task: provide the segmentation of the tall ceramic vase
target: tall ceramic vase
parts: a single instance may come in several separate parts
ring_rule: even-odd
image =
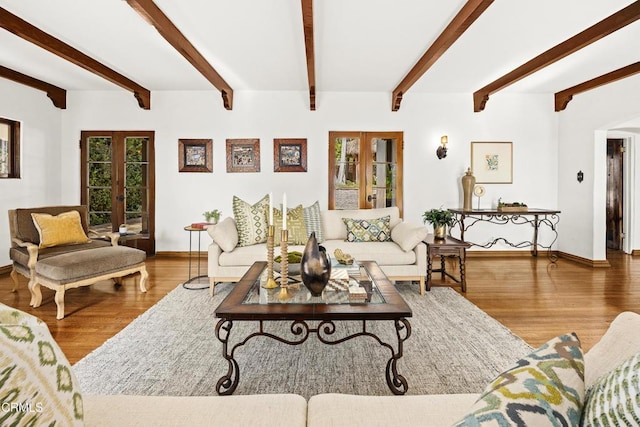
[[[312,232],[305,247],[301,261],[301,276],[303,284],[308,288],[312,296],[320,297],[329,280],[331,272],[331,263],[324,247],[319,245],[314,232]]]
[[[471,169],[468,168],[465,175],[462,177],[463,197],[463,210],[468,211],[472,211],[472,204],[473,190],[475,186],[476,180],[472,173]]]

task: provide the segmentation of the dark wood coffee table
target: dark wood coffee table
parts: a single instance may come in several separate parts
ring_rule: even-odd
[[[362,336],[371,337],[390,350],[391,356],[386,365],[386,381],[391,391],[398,395],[406,393],[408,386],[406,378],[398,373],[397,363],[403,354],[403,344],[411,334],[411,327],[407,318],[412,316],[412,311],[376,263],[372,261],[361,261],[359,273],[350,276],[350,280],[355,280],[367,290],[367,301],[358,303],[349,302],[348,293],[344,291],[325,291],[322,297],[312,297],[302,283],[299,291],[289,290],[290,298],[279,298],[280,289],[265,289],[260,286],[265,280],[266,262],[255,262],[214,312],[219,319],[216,326],[216,336],[221,343],[223,356],[228,361],[228,372],[217,381],[216,391],[222,395],[230,395],[235,391],[240,379],[239,365],[234,357],[235,351],[255,336],[265,336],[290,345],[301,345],[311,334],[315,334],[323,344],[334,345]],[[397,339],[397,346],[384,342],[376,335],[367,330],[367,321],[390,321],[394,323]],[[235,321],[257,321],[257,331],[251,333],[229,349],[229,339]],[[263,327],[265,321],[292,321],[289,331],[296,335],[295,339],[287,339],[265,331]],[[336,321],[362,321],[362,327],[357,332],[344,336],[337,336]]]

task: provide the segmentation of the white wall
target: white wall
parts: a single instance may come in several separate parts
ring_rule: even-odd
[[[558,172],[559,208],[563,211],[562,220],[562,237],[558,247],[562,251],[592,260],[606,260],[606,140],[609,130],[623,127],[636,126],[640,117],[640,104],[637,100],[640,89],[640,76],[635,76],[576,96],[559,115],[559,164],[562,165]],[[580,169],[584,172],[584,180],[581,184],[576,181],[576,174]],[[638,223],[638,218],[633,218],[634,222]],[[640,184],[640,180],[636,179],[636,184]],[[636,248],[640,240],[636,240]]]
[[[556,174],[557,169],[556,144],[557,124],[549,95],[501,95],[492,99],[483,113],[473,113],[471,94],[411,94],[405,97],[400,112],[391,112],[390,93],[319,93],[316,112],[309,111],[307,94],[303,92],[234,92],[234,110],[224,111],[218,92],[153,92],[151,111],[139,109],[131,94],[114,92],[72,92],[69,98],[69,114],[63,115],[62,138],[62,177],[68,202],[79,201],[79,172],[78,140],[81,130],[156,130],[156,234],[158,251],[185,251],[189,244],[183,226],[203,219],[201,213],[216,208],[221,209],[224,216],[231,215],[231,201],[234,194],[252,203],[271,191],[278,202],[286,190],[290,206],[297,202],[307,205],[318,199],[324,209],[327,205],[327,181],[328,132],[333,130],[404,131],[405,219],[421,223],[421,213],[430,208],[462,206],[460,179],[470,162],[470,141],[512,141],[514,148],[514,183],[510,185],[485,185],[488,194],[483,198],[483,207],[489,207],[499,199],[526,201],[531,206],[557,208]],[[226,173],[225,142],[226,138],[261,138],[261,173]],[[308,139],[308,173],[273,173],[273,138],[295,137]],[[213,173],[179,173],[177,159],[179,138],[213,138]],[[443,134],[449,135],[449,157],[439,161],[434,153]],[[531,239],[530,230],[524,230],[527,239]]]
[[[61,184],[60,173],[61,167],[60,150],[61,118],[63,111],[55,107],[45,93],[28,87],[16,84],[4,79],[0,79],[0,116],[21,122],[21,179],[0,179],[0,260],[0,266],[10,265],[9,253],[10,242],[7,209],[59,204],[64,192]]]

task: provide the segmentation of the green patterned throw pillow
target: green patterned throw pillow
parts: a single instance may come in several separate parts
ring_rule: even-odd
[[[317,242],[321,244],[324,240],[324,236],[322,228],[321,213],[319,204],[318,200],[311,205],[303,208],[303,215],[306,229],[307,233],[307,237],[310,237],[311,233],[315,232]]]
[[[302,204],[293,209],[288,209],[287,215],[288,245],[305,245],[308,239],[306,227],[304,220],[303,209]],[[282,211],[278,209],[274,209],[273,213],[274,223],[274,245],[278,246],[281,242],[281,233],[283,221],[283,216]]]
[[[267,214],[269,203],[269,195],[265,195],[262,199],[252,205],[233,195],[233,211],[238,233],[238,246],[248,246],[260,243],[266,242],[268,231],[268,221]]]
[[[38,318],[0,303],[0,425],[13,426],[84,426],[82,399],[78,384],[68,361],[51,335],[46,325]]]
[[[390,221],[390,216],[380,217],[382,218],[370,219],[362,219],[342,218],[347,228],[347,237],[346,241],[351,242],[383,242],[391,240]]]
[[[589,388],[585,402],[582,421],[582,425],[589,426],[623,426],[640,424],[640,353],[637,353],[612,371],[600,379]]]
[[[584,400],[584,365],[583,354],[579,340],[575,334],[567,334],[552,339],[530,354],[517,362],[515,366],[501,374],[489,385],[467,415],[455,425],[460,426],[537,426],[541,425],[558,426],[575,426],[579,424]]]

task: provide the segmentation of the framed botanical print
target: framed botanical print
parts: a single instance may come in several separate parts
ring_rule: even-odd
[[[212,172],[212,139],[179,139],[179,151],[178,155],[179,167],[179,172]]]
[[[476,183],[494,183],[511,184],[513,181],[513,163],[512,142],[471,142],[471,169],[476,179]]]
[[[307,139],[274,139],[274,172],[307,172]]]
[[[260,152],[259,139],[226,139],[226,156],[227,172],[260,172]]]

